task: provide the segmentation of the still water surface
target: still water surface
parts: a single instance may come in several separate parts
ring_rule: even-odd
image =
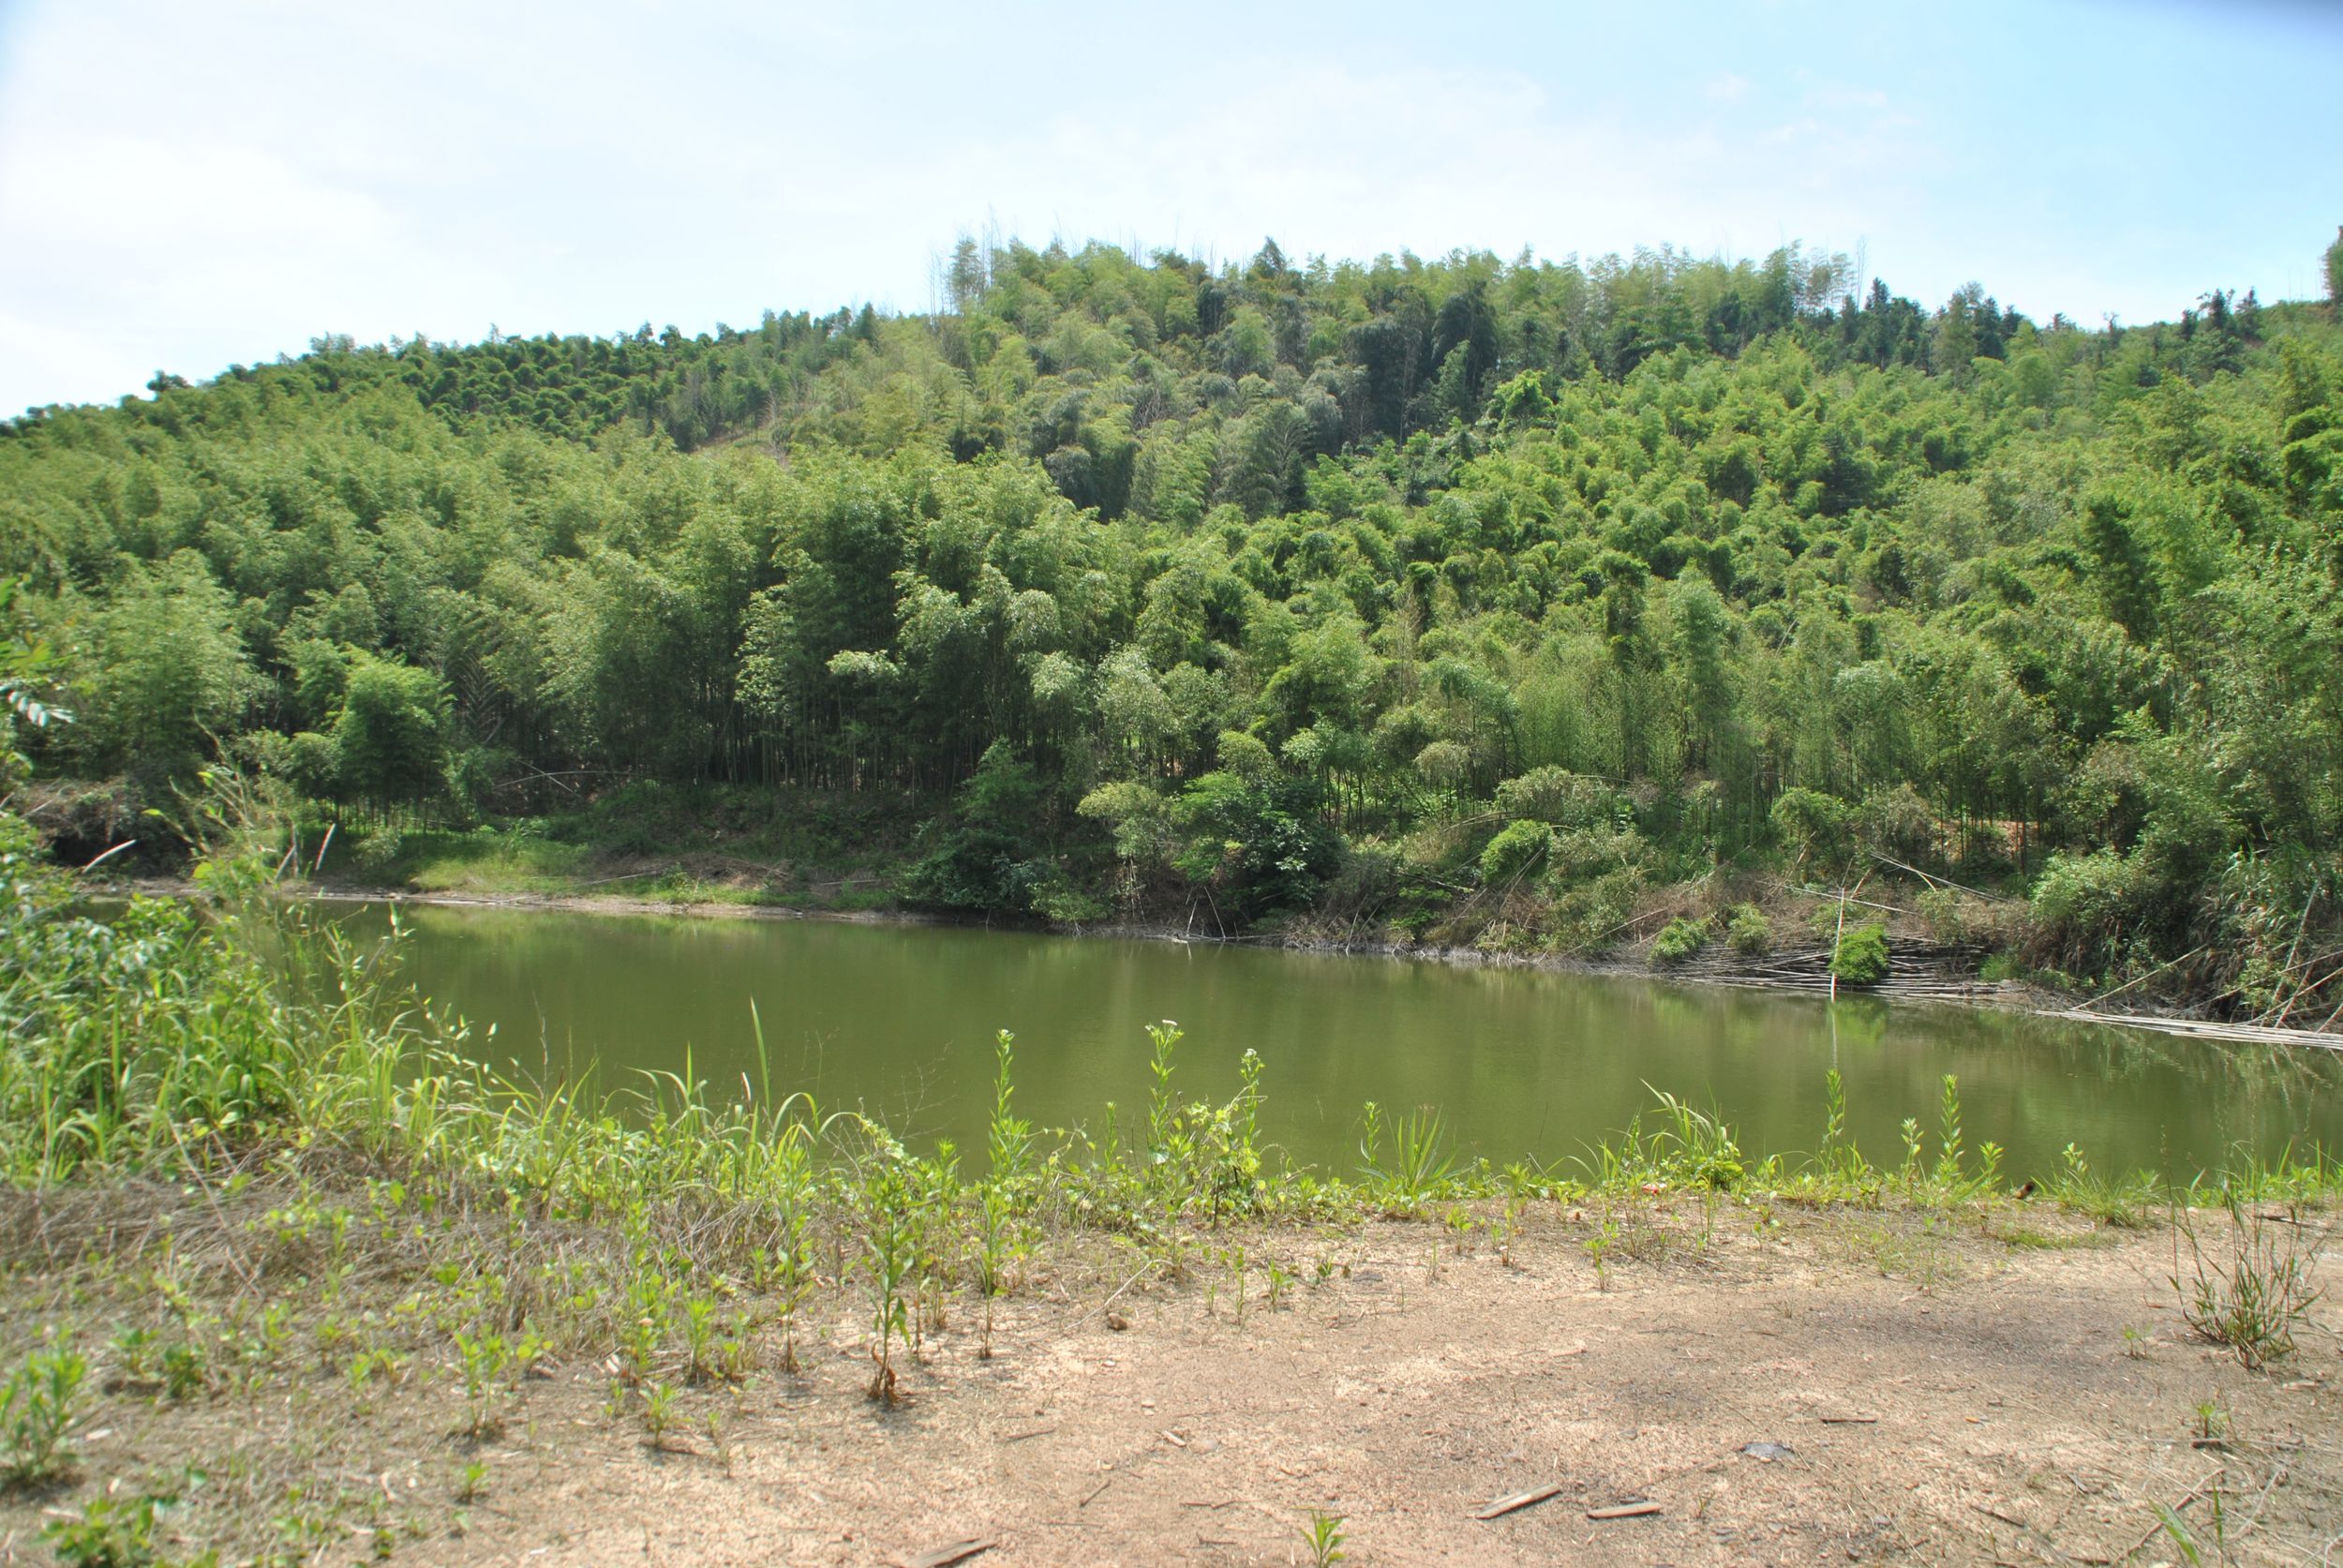
[[[408,906],[410,978],[474,1023],[474,1047],[501,1066],[566,1076],[598,1065],[605,1085],[642,1068],[692,1069],[718,1093],[758,1073],[750,1004],[762,1015],[775,1090],[808,1089],[826,1110],[859,1106],[915,1141],[947,1137],[980,1151],[996,1028],[1016,1033],[1020,1112],[1041,1126],[1100,1125],[1106,1101],[1144,1113],[1148,1022],[1173,1018],[1186,1031],[1177,1081],[1184,1094],[1226,1098],[1248,1047],[1265,1060],[1263,1131],[1296,1159],[1346,1169],[1354,1164],[1361,1103],[1440,1107],[1460,1150],[1498,1161],[1570,1159],[1650,1105],[1655,1087],[1724,1113],[1752,1153],[1811,1150],[1819,1137],[1826,1069],[1844,1074],[1852,1129],[1875,1163],[1901,1161],[1900,1122],[1911,1114],[1933,1136],[1941,1076],[1958,1074],[1968,1144],[2002,1142],[2013,1174],[2050,1170],[2071,1140],[2101,1169],[2147,1166],[2183,1174],[2219,1162],[2227,1149],[2343,1148],[2343,1063],[2331,1053],[2227,1046],[1979,1009],[1821,999],[1650,980],[1375,958],[918,926]]]

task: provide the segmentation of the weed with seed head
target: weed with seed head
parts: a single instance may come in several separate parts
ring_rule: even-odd
[[[1010,1270],[1023,1258],[1029,1232],[1023,1217],[1028,1181],[1027,1163],[1032,1139],[1030,1125],[1013,1114],[1013,1035],[1004,1029],[995,1036],[996,1067],[993,1107],[988,1129],[989,1172],[978,1199],[977,1287],[984,1302],[979,1357],[992,1357],[995,1300],[1007,1290]]]
[[[1148,1139],[1149,1183],[1167,1212],[1176,1212],[1185,1200],[1185,1180],[1191,1164],[1192,1146],[1172,1090],[1177,1047],[1184,1034],[1175,1023],[1168,1020],[1145,1027],[1151,1043]]]

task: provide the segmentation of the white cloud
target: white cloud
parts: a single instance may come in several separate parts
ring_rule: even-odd
[[[2134,132],[2057,131],[2057,99],[1996,85],[2011,67],[1982,55],[1965,79],[1948,62],[1992,28],[1960,28],[1888,97],[1824,16],[1660,24],[1563,10],[1490,19],[1512,52],[1466,55],[1366,6],[1341,38],[1285,11],[1064,16],[898,0],[890,12],[582,0],[557,7],[424,1],[368,7],[234,0],[200,7],[126,0],[103,7],[38,0],[14,13],[0,69],[0,404],[118,396],[161,365],[190,376],[302,347],[314,333],[613,331],[645,320],[694,327],[864,299],[925,308],[931,257],[967,229],[1248,254],[1272,233],[1291,252],[1360,259],[1403,247],[1591,254],[1661,243],[1754,256],[1788,241],[1848,248],[1868,234],[1873,266],[1925,299],[1977,276],[2037,314],[2169,311],[2191,245],[2221,280],[2210,240],[2134,231],[2156,187],[2253,200],[2247,181],[2153,184]]]

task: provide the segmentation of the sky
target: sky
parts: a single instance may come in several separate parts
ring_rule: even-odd
[[[0,411],[134,394],[159,367],[196,381],[345,332],[364,341],[753,324],[765,309],[931,308],[939,260],[966,232],[1245,258],[1273,235],[1291,257],[1485,249],[1559,259],[1659,246],[1754,258],[1788,242],[1849,253],[1897,291],[1934,305],[1970,279],[2037,318],[2167,320],[2216,286],[2310,298],[2343,208],[2336,161],[2343,5],[2308,0],[1918,5],[1824,3],[1411,6],[1195,1],[1171,6],[662,4],[654,0],[408,0],[370,6],[296,0],[0,0]]]

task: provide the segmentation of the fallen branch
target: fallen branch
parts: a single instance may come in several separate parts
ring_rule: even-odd
[[[1151,1259],[1104,1300],[1087,1311],[1067,1327],[1065,1332],[1070,1334],[1092,1317],[1104,1310],[1147,1273],[1165,1265],[1165,1259]]]
[[[1664,1510],[1660,1503],[1649,1501],[1637,1501],[1619,1505],[1588,1510],[1585,1516],[1589,1520],[1610,1520],[1660,1515]]]
[[[1559,1494],[1562,1488],[1559,1484],[1550,1484],[1541,1487],[1498,1499],[1473,1513],[1472,1517],[1477,1520],[1491,1520],[1546,1501]]]

